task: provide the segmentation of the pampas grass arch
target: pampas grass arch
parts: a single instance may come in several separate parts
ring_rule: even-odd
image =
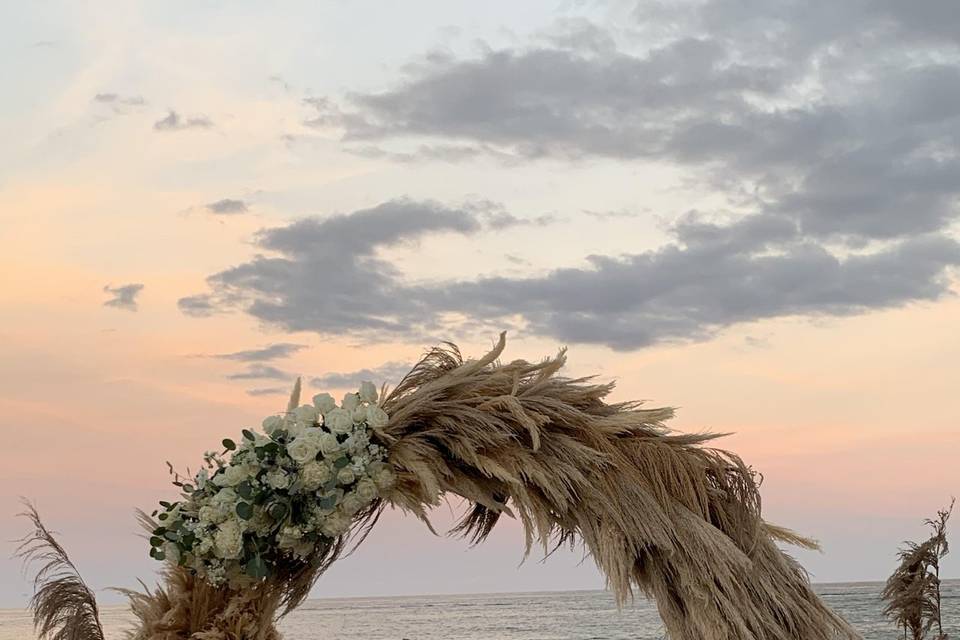
[[[361,542],[387,506],[399,508],[427,521],[427,512],[449,493],[463,497],[472,505],[454,530],[477,543],[487,537],[504,515],[517,518],[523,524],[527,553],[537,544],[547,551],[561,545],[583,543],[621,605],[638,591],[654,599],[670,638],[678,640],[820,640],[861,637],[814,594],[803,567],[777,547],[776,542],[812,547],[815,543],[762,520],[757,475],[734,454],[709,446],[718,435],[675,433],[664,427],[673,409],[646,409],[638,402],[606,403],[614,385],[561,377],[565,352],[541,362],[499,361],[506,344],[503,333],[493,350],[480,359],[466,361],[451,343],[432,349],[392,391],[382,391],[379,403],[389,416],[389,424],[377,433],[397,477],[394,488],[358,515],[350,532],[310,562],[266,579],[258,588],[237,592],[212,587],[174,565],[165,569],[163,587],[128,594],[140,625],[129,636],[136,640],[278,640],[274,622],[302,602],[321,573],[351,545]],[[86,624],[76,640],[100,640]],[[38,615],[51,609],[39,590]],[[290,404],[298,404],[299,386]],[[87,604],[83,612],[97,614]]]

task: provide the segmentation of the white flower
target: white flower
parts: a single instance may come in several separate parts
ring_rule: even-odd
[[[355,481],[355,474],[353,470],[348,466],[340,469],[337,475],[337,482],[343,485],[348,485]]]
[[[221,487],[232,487],[242,482],[251,475],[251,468],[246,465],[232,465],[227,467],[213,478],[213,483]]]
[[[376,387],[372,382],[366,381],[362,381],[360,387],[358,396],[359,395],[360,399],[369,403],[376,403],[378,399],[378,392]]]
[[[352,412],[352,418],[353,422],[358,423],[365,422],[367,415],[367,406],[363,404],[356,406]]]
[[[363,502],[352,492],[346,495],[345,495],[339,506],[347,516],[354,516],[363,506]]]
[[[340,406],[346,411],[351,412],[360,403],[360,399],[357,393],[346,393]]]
[[[212,538],[206,537],[198,538],[198,539],[193,548],[192,553],[196,556],[200,556],[204,555],[212,549],[214,543]]]
[[[320,436],[320,450],[325,456],[329,457],[340,450],[340,444],[335,435],[331,433],[325,433]]]
[[[199,472],[197,473],[196,478],[197,487],[202,490],[206,485],[207,481],[209,480],[209,476],[208,472],[206,468],[201,468]]]
[[[218,526],[214,539],[214,544],[218,557],[226,559],[238,558],[242,550],[242,530],[238,522],[234,519],[230,519]]]
[[[328,393],[321,393],[313,396],[313,403],[319,413],[325,415],[332,409],[336,407],[336,403],[333,397]]]
[[[178,564],[180,559],[180,551],[178,546],[172,542],[168,542],[163,545],[163,550],[166,560],[171,562],[174,564]]]
[[[374,482],[379,489],[388,489],[395,483],[395,477],[392,471],[389,468],[385,467],[375,473],[373,477]]]
[[[225,488],[219,491],[210,498],[210,506],[228,513],[232,512],[235,505],[238,501],[239,497],[233,489]]]
[[[265,477],[267,484],[275,489],[286,489],[290,484],[290,479],[288,474],[280,468],[267,472]]]
[[[262,427],[267,434],[271,434],[274,431],[282,427],[284,422],[282,418],[276,415],[272,415],[264,419],[262,423]]]
[[[200,507],[198,517],[201,523],[208,524],[218,524],[227,519],[229,512],[225,509],[220,508],[211,504]]]
[[[285,425],[285,429],[289,437],[293,438],[299,436],[307,426],[303,423],[291,421]]]
[[[321,449],[321,438],[323,434],[319,429],[311,428],[305,430],[292,441],[287,447],[287,454],[295,461],[302,465],[314,459]]]
[[[366,421],[368,426],[372,429],[381,429],[386,427],[389,421],[389,417],[387,413],[378,406],[374,405],[367,406],[366,415]]]
[[[334,538],[344,533],[348,528],[350,524],[350,519],[338,511],[325,516],[320,526],[321,532],[328,537]]]
[[[314,406],[304,404],[293,411],[297,422],[303,425],[311,425],[316,423],[318,414],[318,410]]]
[[[300,473],[300,477],[305,489],[309,491],[314,491],[324,484],[330,479],[331,473],[329,465],[325,463],[314,461],[310,461],[305,464]]]
[[[358,483],[355,489],[355,493],[360,500],[365,503],[369,503],[377,497],[378,491],[375,482],[367,478],[363,478]]]
[[[353,426],[353,422],[351,413],[353,409],[339,408],[334,408],[325,417],[325,425],[334,433],[347,433],[351,431]]]

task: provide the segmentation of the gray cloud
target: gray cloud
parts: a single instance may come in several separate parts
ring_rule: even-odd
[[[635,349],[661,342],[702,340],[733,324],[789,315],[844,316],[926,300],[936,300],[950,293],[946,268],[960,263],[960,245],[948,237],[930,233],[890,243],[884,248],[838,256],[819,243],[802,236],[795,219],[758,214],[721,226],[693,212],[672,227],[675,241],[659,249],[617,258],[593,255],[586,265],[559,269],[536,278],[492,277],[427,284],[407,283],[393,266],[374,255],[377,249],[439,232],[478,233],[483,214],[445,208],[437,204],[400,201],[324,220],[307,219],[259,233],[258,246],[278,255],[261,256],[210,277],[209,301],[221,300],[224,307],[238,306],[256,318],[292,331],[304,330],[336,335],[368,335],[376,338],[417,337],[438,331],[445,314],[461,314],[489,330],[511,318],[520,315],[529,331],[567,341],[604,344],[616,349]]]
[[[93,100],[98,103],[116,106],[141,106],[145,105],[145,99],[141,96],[122,96],[116,93],[99,93],[94,96]]]
[[[158,131],[177,131],[191,129],[207,129],[213,127],[213,122],[205,116],[195,116],[186,118],[182,117],[179,113],[173,110],[169,110],[167,116],[155,122],[153,128]]]
[[[138,311],[138,306],[137,297],[144,288],[144,284],[140,283],[134,283],[115,287],[108,285],[103,286],[103,291],[113,296],[102,304],[105,306],[112,307],[132,311]]]
[[[206,204],[205,207],[208,211],[215,214],[224,215],[240,214],[245,213],[249,210],[246,201],[235,199],[225,198],[220,200]]]
[[[259,319],[292,330],[320,330],[331,333],[363,331],[404,334],[412,322],[420,323],[419,318],[432,315],[419,296],[398,297],[396,282],[400,274],[378,254],[380,249],[414,244],[426,235],[444,233],[474,234],[492,226],[500,228],[522,222],[521,218],[503,219],[498,206],[484,201],[453,208],[435,202],[398,199],[347,215],[301,219],[287,226],[263,230],[255,237],[258,248],[276,255],[260,255],[250,261],[208,277],[211,293],[185,297],[178,302],[181,310],[190,315],[209,315],[222,308],[240,307]]]
[[[214,303],[212,296],[204,294],[183,297],[178,300],[178,307],[182,313],[195,317],[207,317],[213,315],[218,312],[218,307]]]
[[[213,357],[221,359],[231,360],[243,362],[264,362],[288,357],[306,348],[306,345],[290,343],[275,343],[256,349],[245,350],[224,354],[219,354]]]
[[[636,51],[629,40],[586,22],[567,23],[528,46],[488,50],[477,58],[427,57],[409,66],[399,81],[381,91],[353,93],[340,104],[326,97],[311,102],[324,126],[342,127],[345,141],[362,153],[402,159],[438,157],[416,149],[456,148],[448,162],[488,153],[527,159],[600,157],[666,161],[686,167],[736,200],[749,191],[757,211],[791,215],[808,237],[893,238],[942,229],[954,219],[960,188],[960,47],[960,38],[942,25],[958,22],[944,1],[930,3],[915,13],[902,3],[853,1],[840,8],[828,2],[711,0],[693,5],[640,4],[638,30],[656,35],[652,49]],[[407,148],[414,142],[413,151],[395,151],[393,142]]]
[[[703,340],[734,324],[785,316],[845,316],[950,296],[950,270],[960,263],[960,246],[954,238],[960,191],[960,16],[946,0],[934,0],[920,9],[892,0],[829,3],[822,0],[708,0],[694,4],[641,3],[630,29],[609,29],[581,21],[565,23],[522,46],[487,49],[473,57],[431,54],[404,67],[401,77],[379,90],[311,100],[309,126],[342,129],[344,144],[358,153],[400,160],[467,161],[481,154],[523,163],[545,158],[567,160],[654,161],[676,166],[727,202],[716,211],[689,212],[670,225],[671,241],[656,250],[616,257],[598,255],[538,277],[478,277],[467,281],[409,282],[378,251],[444,231],[470,235],[518,224],[509,211],[488,203],[479,210],[402,201],[323,220],[310,219],[262,232],[256,241],[263,254],[209,277],[210,292],[182,300],[181,307],[241,308],[259,320],[288,329],[391,338],[417,336],[449,328],[450,317],[469,317],[471,329],[498,325],[519,317],[525,330],[567,341],[605,344],[616,349],[634,349],[661,342]]]
[[[330,372],[311,379],[311,385],[320,389],[357,389],[362,381],[370,381],[379,386],[384,383],[395,385],[411,370],[412,364],[402,362],[389,362],[373,368],[368,368],[347,372]]]
[[[252,380],[263,379],[286,380],[292,380],[295,376],[272,366],[254,363],[248,366],[245,371],[227,375],[227,378],[233,380]]]
[[[258,388],[248,389],[245,393],[249,396],[256,397],[272,395],[285,395],[290,393],[289,389],[278,387],[270,387],[268,388]]]

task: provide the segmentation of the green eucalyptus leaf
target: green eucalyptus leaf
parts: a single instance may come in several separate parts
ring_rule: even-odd
[[[288,509],[287,505],[281,502],[275,502],[268,507],[268,513],[273,519],[278,521],[284,519],[288,513]]]
[[[253,508],[251,504],[246,502],[238,502],[236,506],[236,512],[239,517],[245,520],[249,520],[253,515]]]
[[[163,538],[162,538],[158,536],[151,536],[150,541],[151,546],[156,547],[161,546],[164,542]]]
[[[228,438],[222,439],[222,444],[225,449],[229,451],[232,451],[236,449],[236,445],[234,441]]]
[[[247,429],[243,429],[242,432],[243,437],[247,439],[248,440],[252,441],[256,440],[254,435],[251,431]]]
[[[265,578],[269,573],[267,565],[260,555],[256,555],[246,563],[246,573],[252,577],[257,578]]]

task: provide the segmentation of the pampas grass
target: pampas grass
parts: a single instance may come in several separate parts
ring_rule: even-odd
[[[41,521],[38,513],[32,504],[24,500],[25,511],[17,515],[27,518],[32,523],[33,531],[21,539],[15,554],[23,560],[25,569],[38,564],[34,579],[34,593],[28,605],[32,611],[35,630],[40,640],[103,640],[104,637],[95,596],[85,583],[64,549]]]
[[[427,520],[427,509],[439,504],[446,493],[458,494],[473,504],[455,530],[478,543],[488,536],[502,516],[517,517],[524,527],[527,552],[539,544],[545,552],[562,545],[583,544],[607,578],[607,583],[622,604],[637,590],[655,599],[667,631],[674,640],[819,640],[860,637],[846,622],[825,606],[813,592],[803,568],[775,545],[777,541],[811,547],[813,542],[762,520],[757,475],[734,454],[710,446],[717,434],[680,434],[666,429],[672,408],[645,409],[639,402],[605,403],[614,385],[559,376],[566,354],[534,364],[519,359],[505,364],[497,362],[506,347],[503,334],[495,348],[480,360],[464,360],[453,344],[431,350],[381,403],[391,419],[382,436],[397,476],[396,489],[383,501]]]
[[[886,603],[884,613],[899,627],[903,627],[905,639],[908,633],[913,640],[921,640],[936,623],[939,638],[946,638],[942,632],[939,562],[949,551],[946,529],[954,504],[952,500],[949,508],[938,510],[936,518],[923,521],[932,528],[931,536],[921,543],[907,541],[898,553],[899,565],[887,581],[881,596]]]
[[[471,504],[454,531],[479,544],[506,515],[522,522],[527,553],[539,545],[546,553],[565,545],[586,547],[621,604],[638,592],[654,598],[672,640],[824,640],[860,638],[856,632],[817,598],[802,567],[777,547],[777,542],[815,548],[815,542],[762,520],[757,474],[734,454],[711,446],[717,435],[670,432],[664,423],[674,415],[671,408],[646,408],[639,402],[606,403],[614,385],[561,377],[565,353],[538,363],[498,361],[507,345],[503,334],[494,349],[479,360],[465,360],[453,343],[432,349],[392,391],[382,390],[380,404],[390,417],[387,426],[374,432],[375,443],[386,446],[397,481],[394,487],[357,516],[350,531],[307,562],[293,563],[253,588],[239,591],[213,587],[172,564],[162,573],[163,587],[126,592],[140,625],[130,635],[131,640],[278,640],[275,621],[301,603],[318,577],[339,557],[363,541],[387,505],[411,512],[430,526],[427,512],[453,493]],[[290,410],[298,405],[299,380],[291,397]],[[148,531],[157,525],[143,513],[140,520]]]

